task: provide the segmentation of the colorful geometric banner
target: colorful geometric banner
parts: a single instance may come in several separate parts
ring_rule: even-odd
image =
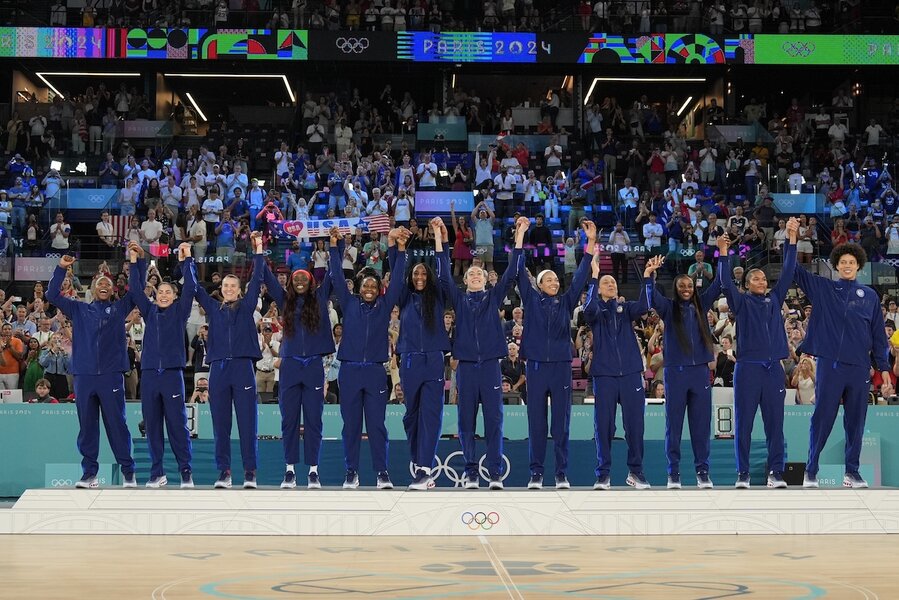
[[[708,36],[701,34],[657,34],[637,36],[625,36],[600,33],[591,36],[578,62],[583,63],[669,64],[707,64],[752,63],[753,40],[751,35],[743,35],[723,39],[719,42]]]
[[[134,28],[127,30],[118,30],[117,44],[114,50],[116,58],[213,60],[231,59],[262,60],[308,60],[308,32],[303,30],[233,29],[214,30],[204,29],[148,29]]]
[[[406,31],[396,32],[245,29],[161,28],[98,28],[0,27],[0,58],[72,58],[168,60],[397,61],[471,63],[478,62],[517,63],[697,64],[828,65],[899,65],[899,36],[877,35],[751,34],[716,36],[680,33],[628,34],[567,32],[509,33],[487,32],[444,32]]]

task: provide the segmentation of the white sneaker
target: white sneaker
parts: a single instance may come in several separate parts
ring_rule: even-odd
[[[148,488],[157,489],[161,487],[166,486],[168,482],[166,475],[161,476],[152,478],[144,485]]]
[[[868,488],[868,483],[862,478],[858,472],[848,472],[844,475],[843,486],[854,489],[863,489]]]
[[[667,480],[667,489],[682,489],[682,486],[679,474],[669,474]]]
[[[131,476],[123,479],[123,485],[122,483],[123,488],[130,489],[137,488],[137,482],[136,477],[133,473]]]
[[[783,489],[788,488],[788,484],[782,477],[781,473],[776,472],[772,472],[768,474],[766,483],[768,488],[777,489]]]
[[[215,481],[214,485],[214,489],[230,489],[232,486],[232,478],[230,470],[223,470],[220,474],[219,478]]]
[[[501,479],[497,477],[497,478],[490,480],[489,485],[490,490],[504,490],[504,485]]]
[[[534,489],[538,490],[543,488],[543,476],[538,474],[533,474],[531,477],[527,486],[527,489]]]
[[[810,489],[815,489],[819,488],[819,484],[817,478],[813,477],[806,473],[803,480],[803,488]]]
[[[461,487],[465,489],[479,489],[479,478],[476,474],[474,478],[470,478],[468,473],[464,473],[461,482]]]
[[[651,489],[651,486],[642,473],[636,473],[630,472],[626,479],[626,484],[639,490]]]
[[[377,474],[377,489],[389,490],[395,488],[390,478],[388,472],[384,471]]]
[[[99,487],[99,481],[96,475],[90,476],[84,475],[79,481],[75,483],[75,488],[82,489],[95,489]]]
[[[436,486],[432,477],[423,469],[420,468],[416,470],[415,477],[408,487],[409,490],[422,491],[426,491]]]
[[[356,471],[347,471],[343,485],[343,489],[356,489],[359,487],[360,483],[358,475]]]
[[[294,489],[296,486],[296,476],[295,472],[291,470],[292,471],[286,471],[282,482],[280,485],[280,489]]]

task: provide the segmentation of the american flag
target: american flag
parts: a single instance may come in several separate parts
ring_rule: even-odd
[[[386,214],[378,214],[380,215],[371,216],[363,218],[362,222],[367,225],[367,232],[376,231],[380,233],[387,233],[391,230],[390,216]]]
[[[330,228],[334,225],[338,227],[341,235],[346,235],[358,232],[365,233],[373,232],[386,233],[391,230],[390,215],[376,215],[359,218],[346,218],[298,221],[269,221],[271,235],[278,238],[287,239],[306,237],[311,238],[326,237]]]
[[[113,227],[114,234],[118,240],[123,240],[126,238],[131,218],[130,216],[124,215],[115,215],[110,217],[111,223]]]

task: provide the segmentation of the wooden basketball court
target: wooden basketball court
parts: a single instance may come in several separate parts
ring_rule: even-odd
[[[887,599],[899,596],[899,572],[896,568],[896,536],[832,536],[826,535],[579,537],[420,537],[108,536],[0,535],[0,598],[21,599],[89,598],[93,600],[223,598],[234,600],[307,598],[476,599],[558,598],[689,600],[749,597],[761,599]]]

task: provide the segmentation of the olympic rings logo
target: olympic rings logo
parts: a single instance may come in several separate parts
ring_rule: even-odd
[[[340,37],[335,40],[335,46],[345,54],[352,54],[350,53],[360,54],[369,48],[370,43],[369,39],[364,37],[356,38],[352,37],[348,38],[344,37]]]
[[[464,470],[464,463],[458,468],[449,464],[455,459],[464,459],[463,451],[455,451],[447,455],[446,459],[442,459],[437,455],[435,455],[435,466],[431,472],[432,479],[436,482],[440,475],[445,475],[448,480],[453,484],[453,487],[461,487]],[[478,463],[478,471],[480,476],[486,480],[490,480],[490,474],[485,465],[486,455],[482,455]],[[506,455],[502,455],[502,459],[505,467],[500,480],[506,480],[510,474],[511,468],[511,463],[509,459]],[[410,461],[410,474],[415,476],[415,467]]]
[[[497,512],[483,513],[485,512],[464,512],[461,517],[462,523],[467,526],[471,531],[482,530],[487,531],[491,529],[500,522],[500,517]]]
[[[814,43],[806,42],[784,42],[782,48],[785,53],[793,57],[808,57],[815,51],[816,47]]]
[[[49,482],[51,487],[69,487],[73,485],[73,481],[70,479],[53,479]]]

